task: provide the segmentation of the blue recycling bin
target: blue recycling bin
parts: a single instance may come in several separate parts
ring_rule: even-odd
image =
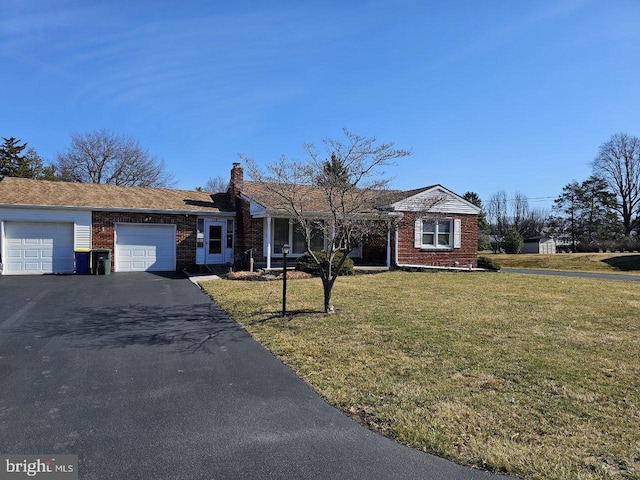
[[[75,255],[75,274],[80,275],[86,275],[90,274],[90,249],[78,249],[74,251]]]

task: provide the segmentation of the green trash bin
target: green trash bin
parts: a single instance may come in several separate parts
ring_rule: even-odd
[[[109,275],[111,272],[111,249],[91,249],[91,266],[92,274],[97,275]]]

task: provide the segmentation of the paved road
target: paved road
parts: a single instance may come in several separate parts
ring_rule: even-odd
[[[0,277],[0,453],[45,454],[79,454],[81,479],[390,479],[496,479],[505,478],[469,469],[400,445],[363,428],[321,400],[309,387],[249,336],[188,280],[171,275],[123,274],[95,277],[68,276]]]
[[[538,269],[503,268],[500,270],[509,273],[544,275],[561,276],[611,280],[626,281],[633,281],[640,282],[640,275],[620,274],[613,274],[590,272],[560,271],[556,270]]]

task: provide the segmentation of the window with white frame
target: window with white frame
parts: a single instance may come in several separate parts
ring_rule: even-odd
[[[447,218],[422,218],[416,220],[415,247],[425,249],[445,249],[460,248],[460,220]]]
[[[272,221],[272,253],[278,255],[282,255],[282,245],[286,243],[290,245],[290,251],[292,255],[301,255],[305,253],[306,249],[306,243],[305,236],[303,231],[296,222],[287,218],[274,218]],[[320,225],[323,221],[313,221],[312,227],[311,250],[323,250],[325,247],[324,235]]]

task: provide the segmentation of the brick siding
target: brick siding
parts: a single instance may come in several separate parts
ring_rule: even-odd
[[[406,212],[398,231],[398,264],[446,267],[457,267],[466,268],[471,261],[473,268],[477,267],[477,253],[478,231],[476,215],[455,215],[446,217],[461,219],[461,248],[457,248],[450,251],[431,251],[414,248],[415,214]],[[236,249],[241,253],[253,247],[253,257],[256,262],[266,262],[266,258],[263,254],[263,230],[264,220],[260,218],[251,218],[249,210],[249,202],[238,197],[236,200],[238,233],[236,244]],[[374,242],[363,246],[363,262],[368,263],[386,265],[386,237],[380,237]]]
[[[158,224],[176,225],[176,269],[180,270],[195,265],[196,261],[196,215],[183,215],[113,212],[93,212],[92,213],[92,248],[108,248],[112,250],[112,271],[115,266],[115,223]]]
[[[236,223],[237,227],[236,248],[236,253],[242,253],[253,248],[253,257],[256,262],[266,262],[266,258],[263,254],[263,229],[264,219],[260,218],[252,218],[250,214],[250,206],[249,202],[237,196],[236,201]]]
[[[457,248],[450,251],[434,251],[422,250],[414,247],[415,237],[415,225],[416,215],[412,213],[406,213],[398,230],[398,242],[397,263],[407,265],[450,267],[458,266],[465,269],[471,261],[473,268],[477,267],[477,252],[478,236],[477,215],[459,215],[447,216],[447,218],[461,219],[461,248]]]

